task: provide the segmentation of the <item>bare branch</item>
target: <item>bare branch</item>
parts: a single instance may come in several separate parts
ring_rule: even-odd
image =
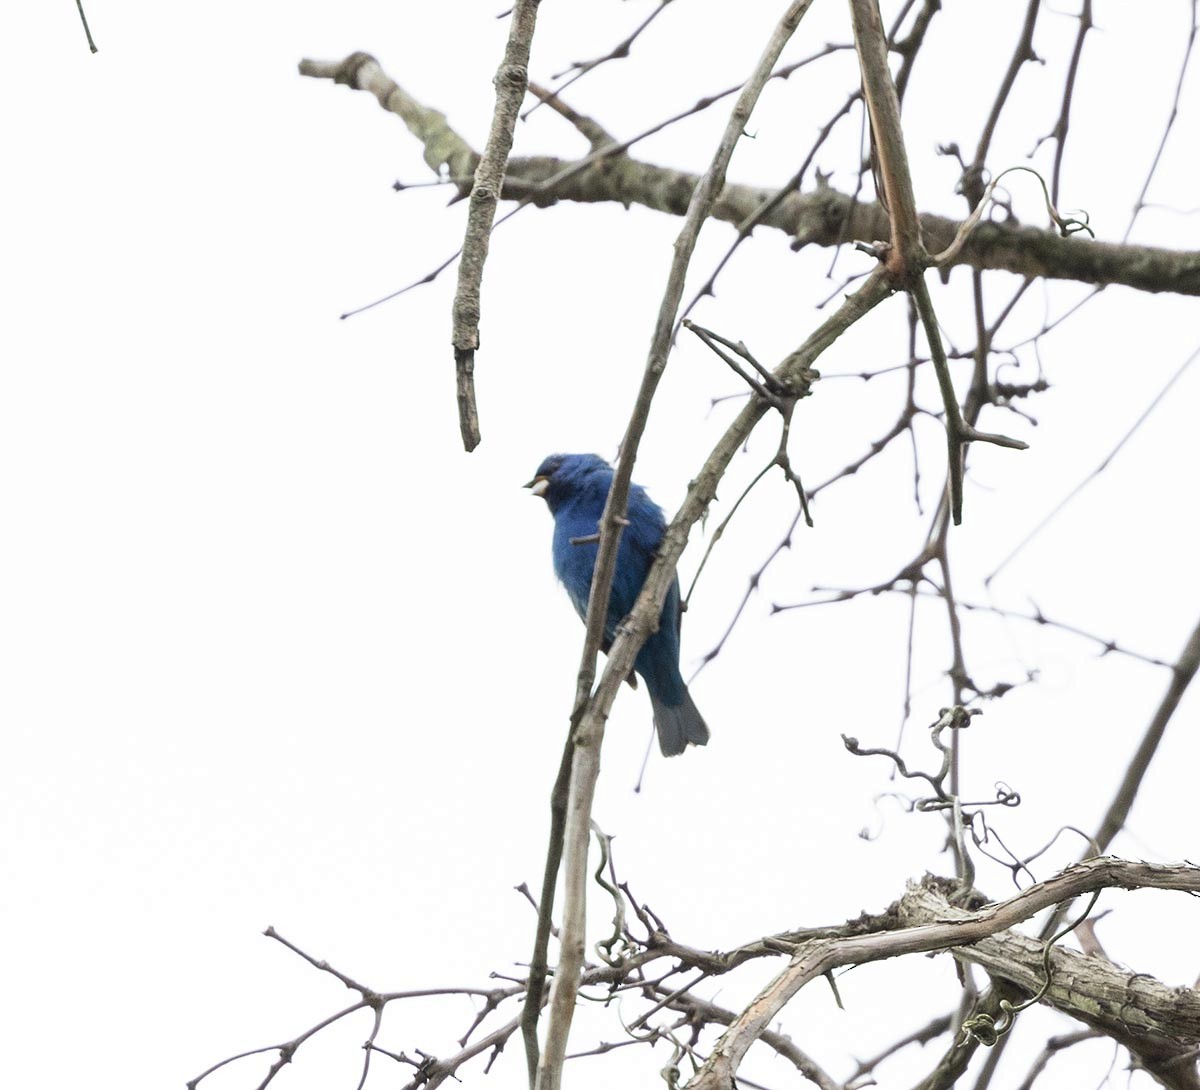
[[[608,145],[615,144],[616,140],[605,128],[592,118],[578,113],[559,98],[558,94],[543,87],[531,80],[528,86],[530,91],[544,103],[566,120],[588,141],[593,152],[598,151]]]
[[[475,170],[453,308],[452,344],[454,349],[460,429],[465,450],[470,453],[479,443],[480,436],[473,377],[475,352],[479,346],[480,290],[495,212],[500,199],[517,116],[527,88],[529,59],[539,0],[516,0],[510,17],[511,27],[503,59],[495,77],[496,105],[485,151]]]
[[[886,259],[886,266],[899,284],[923,270],[925,255],[901,126],[899,101],[888,65],[886,40],[877,0],[850,0],[856,46],[863,78],[863,87],[871,123],[872,139],[883,184],[882,196],[891,216],[891,247]]]
[[[550,999],[549,1027],[538,1071],[537,1090],[558,1090],[584,951],[587,855],[592,798],[599,773],[599,756],[607,713],[617,693],[612,681],[621,631],[613,644],[605,674],[595,695],[591,693],[597,654],[601,645],[633,466],[655,391],[665,368],[674,333],[688,265],[701,229],[723,187],[728,162],[777,60],[813,0],[793,0],[780,20],[768,44],[740,94],[708,170],[691,195],[688,212],[678,238],[641,385],[621,447],[621,456],[599,525],[601,538],[594,567],[587,616],[587,633],[577,683],[574,744],[564,843],[565,887],[559,964]],[[656,623],[661,597],[653,618],[645,618],[639,631],[626,621],[621,628],[630,636],[629,664],[621,672],[617,685],[630,673],[632,659]],[[639,603],[648,597],[644,588]]]
[[[1163,132],[1145,179],[1133,208],[1129,223],[1121,241],[1127,240],[1132,232],[1138,216],[1145,206],[1145,199],[1156,172],[1179,112],[1179,104],[1198,32],[1197,7],[1196,0],[1192,0],[1190,7],[1190,25],[1171,106]]]
[[[1200,867],[1187,864],[1161,866],[1099,857],[1074,866],[1008,900],[967,912],[936,916],[936,922],[924,922],[893,932],[815,940],[801,944],[788,967],[759,993],[720,1040],[699,1074],[688,1085],[689,1090],[728,1090],[746,1051],[791,999],[808,982],[844,965],[858,965],[906,954],[965,947],[1010,928],[1046,908],[1104,888],[1166,888],[1200,893]],[[1040,957],[1043,944],[1036,944]]]
[[[1169,1086],[1192,1090],[1199,1086],[1193,1064],[1160,1074],[1160,1068],[1192,1050],[1200,1037],[1200,993],[1184,988],[1171,988],[1148,976],[1122,969],[1103,958],[1093,957],[1062,947],[1054,947],[1049,956],[1051,971],[1047,986],[1044,971],[1045,943],[1008,930],[953,949],[956,959],[983,966],[990,974],[1012,982],[1027,994],[1045,990],[1041,1001],[1080,1020],[1129,1048],[1143,1065]],[[900,916],[909,923],[933,919],[949,923],[966,920],[972,915],[951,905],[939,891],[924,885],[911,888],[901,902]]]
[[[1002,270],[1030,278],[1062,279],[1097,285],[1119,284],[1147,292],[1200,295],[1200,253],[1063,237],[1059,233],[1009,222],[982,222],[952,262],[983,270]],[[634,204],[682,216],[699,179],[697,175],[636,160],[623,154],[637,140],[662,129],[667,121],[631,140],[605,147],[577,162],[549,156],[510,159],[500,197],[549,205],[557,201]],[[797,249],[810,245],[833,247],[860,239],[878,239],[890,236],[890,218],[881,204],[860,201],[826,184],[809,193],[789,193],[760,217],[759,224],[788,233]],[[301,61],[300,73],[374,91],[386,110],[433,125],[428,138],[414,132],[425,146],[426,161],[450,153],[455,161],[444,158],[452,178],[469,177],[478,158],[445,123],[444,114],[418,104],[380,71],[368,87],[362,79],[373,72],[367,67],[357,78],[340,75],[367,62],[379,67],[367,54],[355,54],[341,62]],[[712,218],[737,225],[752,221],[774,190],[758,186],[728,183],[713,206]],[[960,221],[924,212],[919,217],[921,235],[932,252],[949,248],[961,227]],[[711,103],[706,99],[671,120],[696,112]],[[458,156],[475,156],[470,168],[463,171]],[[381,79],[384,96],[374,89]]]
[[[356,52],[339,61],[302,60],[298,67],[300,75],[312,78],[331,79],[334,83],[373,94],[382,109],[397,115],[422,145],[424,161],[436,175],[444,168],[453,176],[471,180],[480,157],[456,130],[450,126],[444,114],[417,101],[384,72],[375,58],[366,52]],[[466,188],[460,190],[465,196]]]
[[[1104,457],[1097,466],[1081,480],[1023,537],[986,578],[985,583],[989,583],[1077,496],[1096,478],[1104,472],[1123,448],[1162,401],[1175,384],[1200,356],[1200,348],[1196,348],[1172,374],[1168,380],[1111,450]]]
[[[566,79],[550,95],[557,96],[581,78],[607,62],[628,57],[633,45],[639,37],[673,0],[658,0],[658,6],[645,17],[635,29],[605,54],[591,60],[572,64],[570,68],[554,75],[554,79]],[[544,103],[554,106],[554,100],[539,95]],[[535,106],[523,116],[527,117],[537,107]]]
[[[92,54],[98,53],[98,48],[93,38],[83,6],[82,0],[76,0],[78,12],[82,23],[88,45]]]
[[[1060,188],[1061,170],[1070,124],[1070,118],[1075,85],[1086,35],[1094,26],[1092,0],[1082,0],[1078,29],[1065,81],[1060,113],[1050,134],[1056,143],[1051,186],[1051,199],[1057,204]]]
[[[1036,59],[1032,44],[1034,31],[1041,8],[1041,0],[1028,0],[1026,15],[1019,38],[981,134],[973,161],[966,167],[961,183],[962,190],[973,210],[982,200],[983,180],[988,152],[1003,110],[1023,64]]]
[[[1200,669],[1200,622],[1198,622],[1175,665],[1174,674],[1137,750],[1130,763],[1120,786],[1095,836],[1099,851],[1104,851],[1124,826],[1146,773],[1165,732],[1166,727],[1177,709],[1184,694]]]

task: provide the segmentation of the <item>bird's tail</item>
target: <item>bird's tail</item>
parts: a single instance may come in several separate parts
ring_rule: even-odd
[[[683,700],[677,705],[667,705],[651,692],[653,715],[661,751],[665,757],[682,754],[688,744],[705,745],[710,737],[709,730],[686,688],[683,688]]]

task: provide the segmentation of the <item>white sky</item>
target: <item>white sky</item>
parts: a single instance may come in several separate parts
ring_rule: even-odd
[[[394,78],[481,147],[503,38],[502,4],[88,2],[100,54],[88,55],[73,4],[5,8],[3,381],[0,403],[0,714],[4,751],[0,838],[7,984],[0,999],[3,1085],[180,1086],[216,1059],[293,1036],[353,997],[259,933],[266,925],[380,990],[481,983],[529,956],[534,914],[511,887],[540,882],[549,789],[558,761],[583,632],[550,571],[548,514],[518,487],[550,450],[614,452],[638,381],[678,221],[612,206],[527,211],[496,234],[486,276],[478,386],[484,444],[470,457],[459,448],[448,337],[453,275],[346,323],[336,315],[420,277],[458,245],[464,209],[439,188],[392,193],[392,180],[427,181],[418,144],[368,96],[296,76],[296,61],[371,50]],[[644,693],[623,693],[610,724],[596,818],[615,840],[620,873],[684,941],[711,948],[881,909],[926,869],[947,871],[939,823],[872,800],[890,787],[883,762],[848,758],[838,734],[891,745],[903,695],[905,600],[897,597],[768,617],[770,603],[802,601],[814,584],[857,587],[888,578],[913,555],[926,523],[913,512],[910,448],[900,442],[872,468],[821,497],[812,529],[769,572],[734,636],[693,687],[715,736],[707,750],[651,765],[642,795],[631,793],[651,721]],[[1192,369],[1122,455],[992,586],[998,604],[1046,614],[1172,660],[1197,619],[1194,419],[1200,368]],[[1043,677],[988,708],[965,744],[966,790],[980,798],[1002,777],[1026,800],[999,820],[1007,844],[1031,852],[1065,822],[1093,829],[1166,683],[1165,673],[1058,633],[970,617],[968,662],[980,683]],[[973,451],[965,525],[953,534],[960,596],[985,601],[980,579],[1113,444],[1196,345],[1195,302],[1112,289],[1040,347],[1053,390],[1032,407],[1038,428],[996,413],[982,423],[1030,439],[1030,452]],[[1190,9],[1100,3],[1081,73],[1061,205],[1087,208],[1101,238],[1120,238],[1168,110]],[[568,100],[624,137],[748,73],[781,4],[685,1],[671,7],[627,60],[586,78]],[[905,111],[920,207],[960,215],[952,162],[932,153],[939,141],[974,146],[1025,4],[946,4]],[[784,1024],[836,1074],[954,1000],[953,968],[945,958],[856,970],[841,982],[845,1013],[818,987],[803,993]],[[830,291],[828,252],[797,255],[765,232],[744,247],[696,317],[773,362],[805,338]],[[670,512],[735,408],[708,402],[738,385],[700,345],[682,341],[664,381],[635,475]],[[767,92],[730,176],[766,186],[784,180],[854,81],[850,58],[835,58]],[[792,519],[791,489],[774,479],[759,489],[714,553],[685,624],[685,674],[722,634],[747,582]],[[1196,858],[1194,794],[1200,709],[1194,692],[1178,712],[1117,850],[1148,859]],[[903,379],[827,382],[798,410],[793,455],[809,483],[824,479],[886,430],[901,405]],[[1193,983],[1200,964],[1168,935],[1196,919],[1184,897],[1146,893],[1104,897],[1100,933],[1114,959],[1174,983]],[[1026,66],[991,163],[1010,166],[1053,124],[1075,20],[1046,11],[1037,39],[1046,67]],[[651,9],[637,3],[543,4],[532,66],[537,80],[605,50]],[[921,728],[949,698],[943,612],[931,604],[919,619],[909,760],[928,764]],[[450,1053],[472,1014],[459,997],[389,1008],[382,1046]],[[353,1088],[366,1015],[309,1045],[277,1086]],[[896,299],[821,361],[827,375],[904,362],[903,304]],[[1195,78],[1150,200],[1194,205]],[[639,149],[641,158],[699,169],[727,113],[722,106]],[[574,1069],[572,1087],[654,1082],[659,1056],[625,1050]],[[577,155],[584,145],[562,120],[541,109],[518,132],[516,152]],[[848,34],[844,4],[821,0],[786,54],[795,59]],[[941,319],[956,346],[973,343],[966,275],[933,287]],[[1011,329],[1023,337],[1085,292],[1071,285],[1031,290]],[[1197,220],[1148,210],[1135,239],[1200,249]],[[769,423],[722,491],[718,518],[774,447]],[[855,118],[818,162],[845,188],[860,129]],[[926,509],[942,476],[938,426],[919,421]],[[736,1007],[774,969],[764,964],[720,985],[718,1001]],[[697,286],[733,236],[724,225],[706,231],[694,265]],[[521,1087],[525,1064],[515,1039],[485,1085]],[[267,1064],[260,1056],[205,1085],[255,1087]],[[895,1086],[919,1077],[941,1043],[896,1064]],[[1013,183],[1017,213],[1041,223],[1032,181]],[[747,1072],[775,1087],[798,1078],[769,1057]],[[1099,1081],[1110,1055],[1091,1045],[1078,1070]],[[583,1016],[580,1047],[621,1031]],[[1043,867],[1043,877],[1079,851],[1068,839]],[[1012,887],[995,868],[980,883],[997,898]],[[681,567],[690,579],[704,542],[698,530]],[[1012,286],[996,277],[987,295],[994,312]],[[1027,1021],[1060,1033],[1066,1022],[1037,1011]],[[842,253],[839,274],[865,268],[862,255]],[[609,909],[597,898],[590,916],[599,938]],[[371,1085],[397,1085],[383,1059]]]

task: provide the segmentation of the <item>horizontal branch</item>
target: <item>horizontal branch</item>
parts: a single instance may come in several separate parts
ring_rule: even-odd
[[[1009,221],[980,223],[952,262],[983,270],[1001,270],[1028,277],[1068,280],[1097,285],[1117,284],[1144,291],[1200,295],[1200,253],[1082,239]],[[511,158],[501,197],[544,206],[561,201],[633,204],[680,216],[684,215],[700,176],[643,162],[625,155],[620,143],[576,161],[548,156]],[[383,108],[398,115],[423,145],[426,162],[437,172],[444,163],[453,179],[468,179],[479,157],[447,123],[443,114],[416,101],[393,81],[367,53],[355,53],[341,62],[301,61],[300,74],[330,80],[373,93]],[[826,184],[811,192],[789,194],[762,216],[761,225],[788,233],[797,249],[807,245],[828,247],[858,240],[876,240],[890,238],[889,216],[879,203],[858,201]],[[713,208],[712,218],[735,224],[746,222],[775,192],[769,187],[727,183]],[[918,217],[922,236],[930,252],[941,252],[953,244],[961,221],[925,212]]]
[[[1180,251],[1059,236],[1056,232],[1014,223],[980,223],[952,262],[981,270],[1001,270],[1032,278],[1061,279],[1097,285],[1117,284],[1144,291],[1200,295],[1200,251]],[[573,162],[550,157],[512,159],[502,197],[546,205],[558,200],[636,204],[677,215],[683,214],[697,177],[693,174],[657,166],[627,157],[615,157],[593,165],[555,185],[550,194],[541,189],[546,182],[571,168]],[[792,237],[795,250],[807,245],[829,247],[855,241],[886,238],[891,230],[887,213],[879,203],[859,201],[827,185],[810,192],[790,194],[759,221],[763,226],[782,230]],[[752,216],[772,195],[770,188],[729,183],[714,207],[713,218],[737,225]],[[930,252],[940,252],[952,245],[961,223],[956,219],[923,212],[919,217],[922,236]]]

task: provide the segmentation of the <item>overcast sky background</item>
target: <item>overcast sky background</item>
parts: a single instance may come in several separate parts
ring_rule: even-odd
[[[86,6],[101,52],[89,55],[73,4],[11,5],[3,11],[4,308],[0,412],[0,715],[4,744],[0,839],[7,985],[0,994],[4,1085],[177,1087],[223,1056],[290,1038],[353,997],[260,933],[266,925],[378,990],[482,983],[529,957],[535,916],[512,887],[540,882],[550,791],[570,706],[583,632],[550,570],[550,516],[519,487],[551,450],[615,452],[639,379],[678,220],[616,205],[527,210],[496,233],[485,278],[478,384],[483,443],[470,457],[459,446],[449,339],[453,274],[345,323],[337,315],[426,274],[461,242],[464,208],[443,189],[391,190],[430,177],[415,140],[368,95],[297,76],[297,61],[369,50],[404,87],[482,147],[507,23],[484,3],[91,3]],[[849,758],[838,735],[892,745],[903,695],[906,600],[900,596],[769,616],[771,603],[803,601],[813,585],[864,586],[888,578],[914,555],[928,524],[912,506],[912,452],[904,442],[814,505],[817,523],[770,569],[731,640],[692,686],[714,740],[668,763],[653,754],[642,794],[632,792],[651,726],[645,693],[622,693],[610,722],[595,818],[615,839],[619,872],[685,942],[713,948],[882,908],[925,870],[948,871],[940,822],[873,799],[891,788],[884,762]],[[997,604],[1030,608],[1171,661],[1195,624],[1200,588],[1194,494],[1196,366],[1110,468],[991,585]],[[967,662],[980,682],[1041,678],[990,706],[965,740],[966,793],[985,798],[1002,778],[1025,799],[998,827],[1014,851],[1031,852],[1066,822],[1093,830],[1166,683],[1167,673],[1054,631],[970,617]],[[1195,301],[1112,289],[1039,346],[1053,389],[1031,407],[1039,426],[994,413],[982,425],[1029,439],[1030,451],[973,450],[964,525],[953,533],[959,595],[987,601],[981,579],[1112,446],[1196,346]],[[1080,75],[1060,205],[1087,208],[1100,238],[1120,239],[1166,118],[1189,23],[1189,4],[1098,4]],[[568,100],[624,137],[749,73],[782,4],[687,1],[671,6],[626,61],[597,70]],[[904,109],[920,207],[960,216],[955,164],[933,150],[953,139],[973,149],[1026,5],[958,3],[938,15]],[[840,981],[845,1012],[812,987],[787,1011],[786,1028],[836,1074],[953,1001],[953,965],[945,957],[855,970]],[[792,254],[781,236],[762,233],[744,246],[696,317],[774,363],[806,337],[832,289],[829,252]],[[683,339],[665,376],[634,475],[670,513],[740,402],[710,403],[739,386],[711,354]],[[857,78],[848,54],[767,89],[729,177],[768,186],[784,181]],[[774,478],[756,491],[711,558],[684,625],[685,675],[722,636],[747,582],[791,522],[794,494]],[[1194,692],[1178,711],[1117,851],[1147,860],[1194,859],[1200,705]],[[823,382],[797,412],[792,453],[809,484],[825,479],[888,429],[904,398],[899,376]],[[1151,892],[1104,896],[1100,933],[1114,959],[1175,984],[1196,981],[1194,901]],[[1076,21],[1047,10],[1036,43],[1047,65],[1024,67],[990,162],[1018,164],[1053,123]],[[543,3],[531,71],[539,81],[618,42],[651,5]],[[908,758],[931,764],[922,729],[949,698],[944,613],[935,602],[919,613]],[[391,1006],[380,1045],[450,1054],[473,1014],[463,997]],[[370,1018],[363,1016],[308,1045],[277,1086],[352,1088]],[[821,359],[827,376],[904,362],[904,306],[894,299]],[[1149,200],[1194,206],[1195,77]],[[640,146],[639,158],[700,170],[728,113],[723,105]],[[652,1085],[666,1052],[624,1050],[573,1069],[571,1086]],[[545,108],[518,129],[516,153],[582,154],[580,137]],[[819,0],[784,59],[849,39],[845,4]],[[1062,284],[1029,291],[1005,341],[1031,334],[1087,290]],[[1134,240],[1200,249],[1198,219],[1148,209]],[[933,290],[950,341],[973,344],[968,276]],[[777,432],[768,421],[721,490],[718,519],[773,450]],[[849,188],[861,129],[855,114],[817,162]],[[943,477],[939,425],[918,421],[926,511]],[[1071,1027],[1035,1010],[1004,1070],[1014,1086],[1039,1036]],[[776,969],[764,964],[718,985],[718,1001],[736,1008]],[[698,287],[734,233],[708,227],[693,266]],[[886,1084],[903,1086],[926,1070],[942,1043],[898,1060]],[[515,1040],[485,1085],[521,1087],[525,1064]],[[212,1088],[255,1087],[267,1058],[231,1066]],[[1088,1044],[1068,1064],[1098,1082],[1112,1049]],[[797,1074],[768,1056],[746,1072],[773,1086],[798,1086]],[[1012,185],[1021,218],[1043,223],[1033,181]],[[1080,851],[1068,837],[1040,866],[1043,878]],[[621,1032],[583,1016],[580,1048]],[[708,534],[696,530],[681,569],[690,580]],[[995,867],[979,881],[997,899],[1013,888]],[[864,255],[845,252],[835,276],[868,268]],[[596,898],[589,918],[599,938],[610,910]],[[1039,358],[1026,346],[1017,380],[1033,378]],[[372,1085],[397,1085],[382,1057]],[[989,276],[993,308],[1011,284]]]

